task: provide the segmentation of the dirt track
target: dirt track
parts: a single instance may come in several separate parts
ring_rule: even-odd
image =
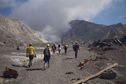
[[[93,62],[87,65],[81,70],[78,70],[80,69],[76,66],[80,63],[79,62],[88,57],[91,55],[95,55],[94,54],[93,52],[89,52],[86,48],[81,48],[79,52],[78,58],[76,60],[74,57],[74,53],[71,48],[70,48],[67,55],[65,55],[64,56],[63,51],[61,55],[56,54],[51,57],[50,68],[46,69],[47,70],[42,70],[43,66],[42,60],[36,63],[29,69],[30,68],[20,67],[12,67],[15,68],[18,72],[19,70],[19,77],[13,81],[8,83],[9,84],[72,84],[72,80],[74,81],[78,79],[79,79],[84,76],[85,77],[89,75],[94,74],[100,70],[104,67],[105,67],[107,62],[106,61],[100,62]],[[116,84],[110,80],[106,80],[97,78],[92,80],[91,80],[86,83],[88,84]]]
[[[84,58],[85,58],[85,57],[90,55],[88,51],[85,50],[86,51],[82,52],[83,50],[82,48],[80,51],[82,53],[79,53],[78,58],[79,59],[75,59],[74,57],[74,53],[71,49],[69,50],[67,55],[64,55],[63,53],[60,55],[58,55],[56,54],[51,57],[50,68],[49,68],[44,71],[42,70],[43,66],[42,60],[36,63],[29,69],[20,67],[17,69],[21,70],[20,69],[24,70],[20,72],[19,81],[15,81],[15,84],[68,84],[72,83],[71,81],[72,79],[76,79],[82,76],[79,74],[86,74],[82,72],[84,71],[79,70],[79,68],[77,68],[78,63]],[[70,74],[65,74],[68,72],[73,72]],[[21,77],[21,81],[20,79]],[[14,82],[12,83],[14,84]]]

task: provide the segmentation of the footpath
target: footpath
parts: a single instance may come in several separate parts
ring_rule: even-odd
[[[69,52],[65,55],[63,51],[62,50],[61,55],[57,54],[52,55],[51,59],[50,60],[50,68],[49,68],[45,70],[43,70],[43,62],[44,61],[40,60],[34,64],[31,68],[23,68],[23,71],[18,74],[20,74],[19,78],[21,79],[18,81],[13,82],[12,84],[71,84],[73,80],[79,79],[82,75],[86,74],[88,73],[83,73],[84,71],[79,70],[79,68],[77,67],[80,61],[86,57],[90,56],[90,53],[86,50],[83,49],[85,48],[81,48],[79,52],[78,57],[79,58],[75,59],[73,50],[72,49],[71,47],[68,51]]]
[[[10,81],[5,83],[8,84],[71,84],[76,81],[81,79],[84,75],[86,77],[99,71],[100,70],[93,62],[84,67],[81,71],[78,66],[78,65],[82,60],[87,58],[94,54],[93,52],[89,52],[86,47],[81,47],[79,52],[78,57],[79,58],[75,59],[73,50],[71,49],[73,48],[69,48],[68,53],[65,55],[63,51],[62,51],[60,55],[59,54],[55,54],[51,56],[50,63],[50,68],[43,70],[43,64],[42,57],[43,59],[42,53],[38,53],[37,58],[34,59],[34,63],[32,67],[28,68],[24,67],[25,66],[12,66],[12,68],[16,69],[19,73],[19,75],[17,79],[12,79],[7,81]],[[101,79],[97,78],[95,79],[90,81],[86,84],[115,84],[108,80],[108,81]],[[20,65],[26,64],[27,58],[24,62],[25,57],[21,56],[18,57],[24,57],[20,59],[21,64],[20,62],[19,65]],[[13,52],[12,54],[13,56],[12,60],[14,60],[16,57],[14,56],[18,53]],[[13,62],[13,64],[15,64],[20,61],[18,60],[18,62],[17,59],[14,61]],[[20,55],[23,55],[25,53],[20,53]],[[101,65],[98,62],[95,64]],[[4,83],[0,83],[1,84],[3,84]]]

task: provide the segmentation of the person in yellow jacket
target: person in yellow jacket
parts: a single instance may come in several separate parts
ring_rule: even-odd
[[[31,42],[28,47],[26,49],[26,57],[29,57],[29,60],[28,67],[31,67],[32,65],[33,58],[36,57],[36,53],[35,49],[32,44]]]

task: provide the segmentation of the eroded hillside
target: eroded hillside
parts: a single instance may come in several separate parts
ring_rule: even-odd
[[[33,30],[28,26],[21,21],[16,19],[6,17],[0,16],[0,35],[1,33],[0,38],[0,44],[2,45],[6,44],[7,45],[13,45],[18,44],[18,45],[20,44],[32,42],[33,43],[42,43],[42,37],[41,39],[40,35],[37,34],[36,31]]]

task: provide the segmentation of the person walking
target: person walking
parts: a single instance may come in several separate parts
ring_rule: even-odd
[[[76,43],[73,45],[73,49],[75,53],[75,57],[76,59],[78,55],[79,45],[80,44]]]
[[[59,55],[61,52],[61,45],[59,43],[58,48]]]
[[[44,64],[44,69],[45,71],[46,67],[48,63],[48,69],[50,65],[50,56],[51,56],[49,48],[51,46],[48,44],[47,43],[46,47],[43,52],[44,56],[44,60],[43,58]]]
[[[64,53],[67,54],[68,45],[65,44],[63,48],[64,48]]]
[[[56,51],[56,45],[54,43],[52,46],[52,51],[54,55]]]
[[[35,49],[32,44],[31,42],[28,47],[26,49],[26,57],[29,57],[29,60],[28,67],[31,67],[32,65],[33,58],[36,57],[36,53]]]

